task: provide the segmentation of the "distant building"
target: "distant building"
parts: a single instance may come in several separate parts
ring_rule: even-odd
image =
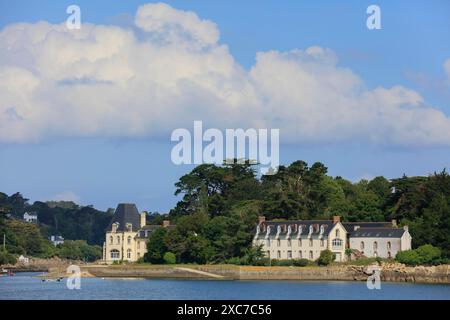
[[[36,213],[34,212],[25,212],[23,216],[23,220],[30,223],[36,223],[38,222],[38,218]]]
[[[22,255],[21,254],[18,258],[18,262],[22,264],[28,264],[29,262],[29,258]]]
[[[60,244],[63,244],[64,242],[64,238],[61,236],[55,235],[53,235],[49,237],[49,240],[54,244],[52,245],[56,246]]]
[[[106,263],[110,264],[116,261],[126,261],[133,262],[143,257],[147,251],[146,244],[151,233],[155,230],[162,227],[167,228],[171,228],[170,221],[165,220],[162,225],[146,225],[146,213],[139,214],[138,210],[135,204],[125,204],[123,203],[118,205],[110,224],[107,229],[105,241],[103,247],[103,259]]]
[[[411,249],[411,236],[406,225],[404,228],[398,228],[395,221],[390,222],[364,222],[342,223],[339,216],[334,216],[332,220],[306,220],[276,221],[266,221],[264,217],[260,215],[253,241],[253,245],[261,245],[266,257],[273,259],[301,259],[316,260],[322,251],[327,249],[334,253],[336,262],[348,260],[346,249],[351,249],[351,257],[371,257],[394,258],[398,252]]]

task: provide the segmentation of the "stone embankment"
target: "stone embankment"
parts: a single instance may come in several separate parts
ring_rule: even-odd
[[[66,272],[68,266],[74,264],[80,267],[82,277],[125,277],[203,279],[224,280],[331,280],[354,281],[366,281],[376,266],[380,271],[380,277],[382,281],[450,284],[450,265],[409,267],[396,263],[384,263],[380,266],[337,265],[325,267],[275,267],[220,265],[157,265],[135,264],[114,265],[88,264],[81,262],[56,259],[33,259],[27,264],[18,264],[14,266],[3,266],[3,268],[10,269],[16,272],[25,271],[37,271],[48,272],[44,277],[55,278],[69,276]]]

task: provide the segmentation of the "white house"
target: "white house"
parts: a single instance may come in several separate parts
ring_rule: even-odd
[[[301,259],[316,260],[322,251],[327,249],[334,253],[336,262],[345,261],[349,258],[345,249],[351,249],[352,256],[394,258],[398,252],[411,249],[411,242],[412,238],[408,231],[408,227],[398,228],[395,221],[389,222],[350,222],[341,223],[339,216],[334,216],[332,220],[301,220],[279,221],[266,221],[264,216],[260,216],[253,240],[253,245],[261,245],[266,257],[273,259]]]
[[[52,235],[49,239],[53,244],[55,246],[60,245],[58,244],[63,244],[64,242],[64,238],[62,236]]]
[[[37,214],[34,212],[29,212],[31,213],[25,212],[23,216],[23,220],[30,223],[37,223],[38,219]]]

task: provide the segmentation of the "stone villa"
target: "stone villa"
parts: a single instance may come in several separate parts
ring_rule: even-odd
[[[103,248],[103,261],[110,265],[116,261],[125,261],[134,262],[142,258],[147,251],[146,246],[149,235],[156,229],[162,227],[170,228],[170,221],[165,220],[162,226],[158,225],[146,225],[146,212],[139,213],[135,204],[127,204],[123,203],[118,205],[116,209],[110,224],[106,232],[106,236]]]
[[[260,215],[253,242],[254,245],[261,245],[266,256],[275,259],[299,259],[303,258],[313,260],[319,258],[321,251],[328,249],[334,253],[336,261],[340,262],[348,259],[345,249],[351,249],[351,256],[356,257],[360,256],[371,257],[394,258],[397,252],[411,249],[411,236],[406,225],[403,229],[397,228],[395,221],[391,223],[381,222],[364,222],[342,223],[339,216],[334,216],[332,220],[302,220],[280,221],[266,221],[264,217]]]

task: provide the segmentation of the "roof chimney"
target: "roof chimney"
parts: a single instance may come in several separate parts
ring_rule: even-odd
[[[264,222],[265,222],[265,216],[260,215],[259,217],[258,215],[258,224],[260,224]]]
[[[146,212],[142,212],[140,215],[140,226],[141,228],[145,226],[146,224]]]
[[[333,224],[335,224],[339,222],[340,222],[340,216],[333,216]]]
[[[392,227],[397,228],[397,220],[396,219],[392,219],[391,223],[392,221]]]
[[[166,227],[170,226],[170,220],[163,220],[163,222],[162,226],[165,228],[168,228]]]

